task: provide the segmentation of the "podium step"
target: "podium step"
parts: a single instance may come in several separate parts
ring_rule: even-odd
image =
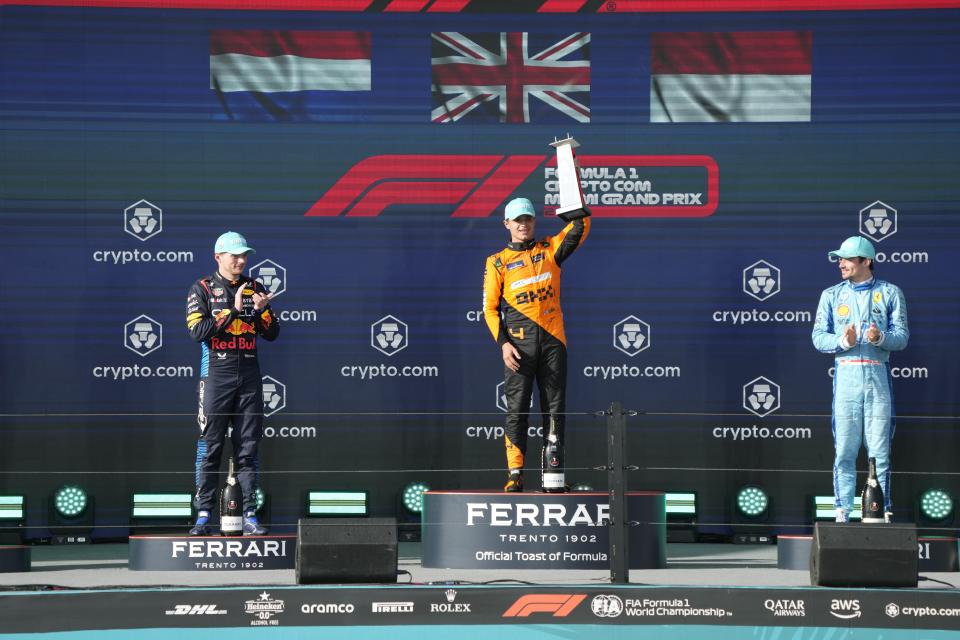
[[[296,553],[296,535],[284,535],[214,537],[193,537],[185,536],[129,536],[129,569],[133,571],[236,571],[294,569]]]

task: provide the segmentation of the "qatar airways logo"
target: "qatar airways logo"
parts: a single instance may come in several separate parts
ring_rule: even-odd
[[[306,212],[305,216],[335,216],[368,217],[379,216],[391,205],[453,205],[452,218],[483,218],[498,212],[503,203],[539,170],[555,175],[556,157],[551,155],[399,154],[371,156],[356,163]],[[591,202],[592,215],[599,217],[642,218],[689,218],[711,216],[719,205],[719,166],[712,157],[703,155],[577,155],[582,179],[586,176],[612,176],[609,187],[619,198],[606,197],[596,205]],[[621,189],[616,184],[618,175],[633,176],[650,167],[677,169],[677,179],[692,183],[694,194],[665,193],[655,199],[651,197],[638,198],[630,191],[641,183],[644,190],[652,187],[647,180],[624,180]]]

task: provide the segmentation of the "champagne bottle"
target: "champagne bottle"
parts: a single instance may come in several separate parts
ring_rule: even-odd
[[[884,498],[882,490],[877,478],[876,465],[876,459],[871,457],[868,461],[869,468],[867,480],[862,493],[862,523],[884,523]]]
[[[560,440],[555,427],[555,418],[551,415],[549,431],[545,437],[542,452],[542,487],[544,492],[553,493],[566,491],[563,457],[563,444]]]
[[[242,493],[235,476],[233,457],[229,461],[228,477],[225,484],[221,490],[220,501],[220,522],[221,536],[242,535]]]

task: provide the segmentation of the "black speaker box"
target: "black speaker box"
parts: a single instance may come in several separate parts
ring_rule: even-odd
[[[296,580],[298,584],[335,583],[395,583],[397,579],[398,546],[397,541],[397,524],[395,518],[314,518],[299,520],[295,565]]]
[[[816,522],[810,559],[810,570],[811,584],[818,586],[841,587],[916,587],[918,583],[918,544],[915,524],[865,524]]]

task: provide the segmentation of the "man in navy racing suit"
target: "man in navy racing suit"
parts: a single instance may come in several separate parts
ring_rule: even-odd
[[[228,426],[232,425],[231,439],[238,480],[243,496],[243,535],[264,535],[267,531],[256,519],[256,495],[258,468],[258,448],[263,429],[263,392],[257,352],[257,336],[272,342],[279,335],[279,324],[269,305],[270,297],[262,285],[243,276],[248,257],[254,252],[240,233],[228,232],[219,237],[215,245],[216,272],[197,281],[191,288],[187,299],[186,322],[190,337],[201,343],[202,358],[198,394],[199,398],[198,421],[200,429],[196,458],[196,490],[194,504],[199,516],[189,535],[211,535],[210,515],[215,503],[221,457]]]

